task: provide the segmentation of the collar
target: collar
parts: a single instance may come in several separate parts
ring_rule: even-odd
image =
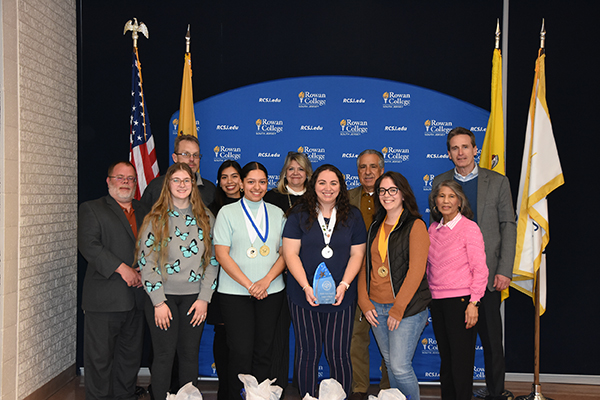
[[[200,174],[199,172],[200,171],[196,172],[196,180],[197,186],[204,186],[204,184]]]
[[[300,196],[304,194],[306,192],[306,188],[305,188],[301,191],[295,191],[292,189],[287,185],[285,186],[288,193],[296,196]]]
[[[454,171],[454,178],[459,181],[462,182],[467,182],[478,177],[478,167],[476,163],[474,168],[470,173],[465,176],[464,176],[459,173],[455,167]]]
[[[436,228],[437,229],[439,230],[441,227],[445,226],[452,230],[462,218],[462,214],[459,212],[452,220],[447,223],[444,223],[443,217],[440,222]]]
[[[366,191],[365,187],[363,186],[361,186],[362,190],[361,192],[363,197],[364,196],[367,195],[372,197],[374,193],[375,192],[370,192]]]

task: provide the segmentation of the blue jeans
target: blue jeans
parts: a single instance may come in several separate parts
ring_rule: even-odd
[[[415,315],[402,319],[397,329],[390,331],[387,326],[387,322],[390,310],[393,304],[380,304],[373,301],[372,302],[378,315],[377,319],[380,324],[376,327],[372,327],[374,335],[387,367],[391,387],[399,389],[406,397],[412,400],[420,400],[418,381],[412,366],[412,361],[420,336],[423,331],[427,321],[428,314],[427,309]]]

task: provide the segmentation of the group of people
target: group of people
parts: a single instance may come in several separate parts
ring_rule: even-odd
[[[173,163],[165,175],[151,181],[140,202],[133,199],[136,177],[134,166],[124,161],[110,166],[107,179],[109,196],[80,205],[78,246],[88,265],[83,290],[83,308],[85,312],[84,353],[87,398],[134,399],[135,382],[141,359],[144,314],[151,333],[153,350],[151,395],[163,400],[172,386],[174,363],[178,385],[196,381],[198,373],[198,349],[205,321],[216,327],[213,349],[219,382],[218,399],[238,400],[243,385],[236,376],[240,373],[255,375],[258,381],[274,377],[283,388],[287,385],[289,355],[288,334],[291,321],[295,338],[294,381],[301,394],[318,395],[318,361],[324,351],[333,378],[340,382],[350,399],[364,400],[369,382],[368,351],[370,327],[383,357],[382,388],[395,387],[412,400],[419,400],[418,382],[411,363],[430,310],[441,359],[442,399],[470,399],[477,329],[481,335],[485,356],[487,398],[505,399],[500,293],[510,282],[514,252],[514,212],[507,178],[475,165],[476,144],[472,132],[458,127],[448,134],[448,153],[457,168],[435,177],[430,197],[431,223],[429,230],[422,219],[412,189],[403,174],[385,170],[383,154],[375,150],[364,150],[357,159],[360,187],[347,191],[343,174],[334,165],[323,164],[314,171],[305,154],[290,152],[286,157],[277,187],[269,191],[267,169],[257,161],[241,166],[234,160],[225,161],[218,170],[216,186],[197,173],[200,158],[198,140],[187,135],[176,138]]]

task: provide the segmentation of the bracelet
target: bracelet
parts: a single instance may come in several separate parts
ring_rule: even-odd
[[[250,291],[251,287],[252,288],[254,284],[253,282],[248,288],[247,290]]]
[[[349,289],[350,285],[347,283],[343,281],[342,282],[341,280],[340,285],[343,284],[345,285],[347,291]]]
[[[305,291],[305,289],[311,285],[308,284],[306,285],[301,289],[304,291]]]
[[[165,302],[164,301],[154,306],[156,308],[157,308],[165,304]]]

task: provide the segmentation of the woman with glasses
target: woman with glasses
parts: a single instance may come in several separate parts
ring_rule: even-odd
[[[356,301],[356,286],[354,280],[361,267],[365,252],[366,233],[363,219],[358,208],[350,205],[343,175],[335,166],[326,163],[317,169],[308,184],[306,193],[290,211],[283,235],[283,253],[289,270],[287,290],[290,310],[296,341],[296,370],[301,397],[307,393],[315,397],[318,381],[318,364],[323,348],[329,365],[332,378],[340,382],[346,393],[350,393],[352,381],[352,370],[350,358],[350,346]],[[329,298],[320,295],[329,288],[330,292]]]
[[[266,168],[258,162],[250,162],[243,167],[241,172],[243,197],[240,201],[222,207],[217,216],[214,233],[215,253],[220,266],[218,289],[222,316],[227,330],[227,342],[229,349],[229,397],[233,400],[238,400],[243,386],[237,374],[252,374],[260,383],[271,376],[271,348],[275,330],[275,326],[282,304],[284,283],[281,274],[284,268],[284,262],[279,253],[281,234],[285,220],[280,208],[262,201],[268,187],[268,176]]]
[[[192,171],[186,163],[174,163],[167,171],[160,196],[143,222],[136,247],[137,260],[141,271],[143,288],[148,295],[145,311],[152,339],[154,358],[152,364],[152,396],[156,399],[164,399],[170,387],[172,365],[176,353],[179,361],[179,381],[182,386],[190,381],[196,384],[198,373],[198,354],[200,341],[207,313],[207,307],[213,292],[212,287],[217,277],[217,263],[212,255],[211,230],[214,218],[206,208],[200,197]]]
[[[373,332],[389,373],[390,387],[399,389],[408,399],[416,400],[420,398],[418,381],[413,369],[412,360],[421,334],[427,321],[428,314],[427,307],[431,300],[425,273],[429,246],[429,238],[426,226],[421,218],[413,191],[405,177],[399,173],[390,171],[379,177],[375,184],[375,198],[376,214],[368,231],[366,259],[359,275],[358,286],[359,305],[367,320],[372,326]]]
[[[278,206],[285,212],[293,206],[296,202],[306,191],[306,186],[312,175],[312,166],[310,161],[305,154],[296,152],[289,152],[285,159],[283,167],[280,173],[279,180],[276,188],[269,191],[265,196],[265,201]]]

